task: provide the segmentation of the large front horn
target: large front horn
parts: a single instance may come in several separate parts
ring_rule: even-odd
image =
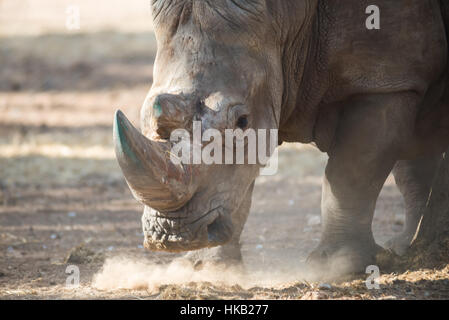
[[[184,205],[193,195],[196,190],[192,182],[194,166],[181,164],[177,165],[170,160],[170,143],[166,141],[155,141],[148,139],[139,132],[130,122],[120,110],[117,110],[115,114],[113,134],[114,140],[116,157],[128,184],[135,198],[142,203],[159,211],[173,211],[178,209]]]

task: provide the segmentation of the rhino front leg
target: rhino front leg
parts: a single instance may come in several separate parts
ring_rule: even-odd
[[[408,137],[407,131],[411,131],[412,127],[407,127],[412,123],[410,107],[414,107],[412,95],[404,94],[389,94],[360,97],[353,101],[350,106],[346,107],[338,128],[333,146],[329,152],[329,158],[323,183],[321,208],[322,212],[322,235],[319,245],[310,255],[308,259],[309,265],[313,266],[313,270],[319,270],[321,276],[336,276],[356,272],[364,272],[367,265],[375,264],[376,254],[380,248],[374,241],[371,227],[376,201],[380,191],[397,158],[400,148]]]
[[[234,234],[229,243],[225,244],[225,245],[188,252],[184,257],[193,263],[196,268],[200,268],[207,264],[211,264],[222,267],[243,267],[242,260],[240,240],[240,237],[250,211],[252,194],[254,186],[254,181],[248,189],[242,202],[238,209],[233,214],[232,219],[235,229]]]

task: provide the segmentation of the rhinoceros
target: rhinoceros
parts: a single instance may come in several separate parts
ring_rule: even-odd
[[[379,28],[367,28],[367,8],[373,1],[353,0],[152,0],[152,16],[158,46],[152,86],[141,109],[140,131],[135,128],[120,110],[116,112],[114,123],[114,140],[117,159],[134,197],[144,205],[142,220],[146,248],[173,252],[190,251],[190,256],[226,263],[241,261],[240,236],[250,210],[252,192],[261,164],[210,165],[174,163],[169,156],[172,145],[169,134],[179,127],[191,131],[193,120],[200,121],[204,129],[278,129],[278,143],[291,142],[313,144],[329,156],[322,187],[322,233],[320,242],[306,260],[311,265],[327,269],[338,264],[347,266],[344,272],[361,271],[374,262],[381,247],[375,243],[371,227],[376,201],[386,179],[391,171],[405,200],[406,218],[403,232],[385,245],[401,254],[409,247],[420,220],[438,164],[449,143],[448,37],[449,27],[449,3],[437,0],[375,0],[379,13]]]

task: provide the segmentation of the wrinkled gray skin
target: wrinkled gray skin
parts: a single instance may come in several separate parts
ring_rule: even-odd
[[[414,235],[441,155],[449,143],[449,104],[446,27],[449,20],[448,8],[437,0],[376,0],[381,12],[381,30],[367,30],[365,26],[365,9],[373,1],[353,0],[311,1],[303,0],[220,0],[212,1],[188,0],[160,1],[152,0],[154,24],[158,45],[153,84],[141,112],[141,128],[143,136],[154,141],[166,141],[171,130],[194,119],[202,121],[203,128],[236,129],[239,116],[246,115],[248,120],[247,128],[279,128],[279,142],[313,143],[329,156],[322,188],[322,237],[318,247],[309,255],[308,262],[324,271],[343,266],[342,272],[364,271],[367,265],[374,263],[379,248],[374,241],[371,226],[377,197],[388,175],[392,171],[406,204],[406,224],[402,235],[390,241],[388,245],[399,253],[405,252]],[[153,250],[183,251],[203,249],[189,253],[190,258],[227,262],[241,262],[239,238],[249,212],[254,181],[258,174],[258,165],[199,165],[194,168],[192,193],[172,207],[149,208],[155,203],[148,193],[133,190],[146,187],[132,182],[146,172],[134,168],[121,143],[129,143],[133,136],[123,138],[118,132],[116,138],[118,158],[129,184],[138,199],[147,206],[142,218],[146,247]],[[155,109],[172,110],[159,119]]]

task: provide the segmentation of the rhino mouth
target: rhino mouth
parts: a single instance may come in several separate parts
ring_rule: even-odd
[[[231,239],[233,232],[233,226],[230,215],[222,206],[214,207],[204,213],[193,214],[185,207],[176,212],[171,212],[168,214],[163,214],[154,209],[146,206],[142,218],[142,223],[144,235],[144,247],[153,251],[160,251],[177,252],[194,250],[222,245],[226,243]]]

